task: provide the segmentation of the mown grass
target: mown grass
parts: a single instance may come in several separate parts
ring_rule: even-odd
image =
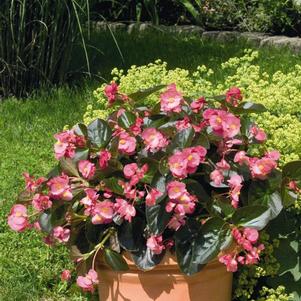
[[[95,86],[95,81],[90,81],[86,87],[75,90],[64,88],[51,91],[40,92],[24,101],[9,99],[0,104],[0,233],[0,301],[30,301],[45,300],[50,301],[69,300],[73,301],[88,300],[77,291],[68,290],[60,281],[59,275],[63,268],[70,266],[67,253],[64,249],[53,250],[45,246],[38,235],[30,231],[20,235],[8,230],[6,223],[6,218],[10,208],[23,185],[22,172],[26,171],[36,175],[44,175],[55,161],[52,152],[53,134],[61,130],[67,124],[73,124],[81,120],[86,104],[91,98],[91,92]],[[170,36],[159,34],[127,35],[117,32],[116,37],[124,57],[123,61],[120,56],[109,33],[94,35],[92,42],[97,45],[102,55],[98,54],[94,57],[92,64],[94,71],[107,80],[110,80],[110,70],[114,67],[127,69],[132,64],[141,65],[159,58],[169,63],[170,68],[181,67],[193,70],[197,65],[205,64],[216,70],[220,64],[229,58],[243,54],[243,49],[250,46],[243,42],[224,44],[212,43],[205,43],[194,37],[186,37]],[[278,70],[287,71],[300,60],[300,56],[292,55],[288,50],[281,50],[261,49],[258,63],[265,70],[270,73]],[[74,60],[74,69],[78,69],[81,63],[81,58],[76,56]],[[222,76],[222,71],[216,75],[218,81]]]

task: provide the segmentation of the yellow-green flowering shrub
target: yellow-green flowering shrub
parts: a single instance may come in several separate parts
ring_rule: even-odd
[[[145,89],[160,84],[176,83],[177,87],[184,92],[186,96],[214,95],[224,93],[230,86],[237,86],[241,88],[246,99],[250,99],[255,102],[264,104],[268,109],[267,113],[259,115],[253,115],[258,124],[267,131],[269,135],[269,139],[267,143],[268,148],[273,149],[277,149],[282,153],[281,164],[301,158],[301,65],[296,65],[292,71],[286,74],[279,71],[271,75],[263,71],[256,63],[258,55],[257,51],[246,50],[244,56],[232,58],[226,62],[221,64],[224,74],[224,79],[216,83],[214,71],[204,66],[196,67],[196,71],[192,73],[184,69],[178,68],[171,70],[168,69],[167,63],[158,60],[145,66],[133,66],[126,72],[123,70],[113,69],[111,79],[119,83],[121,92],[127,94],[134,92],[140,89]],[[107,100],[102,93],[105,84],[93,92],[97,101],[88,105],[84,120],[87,123],[97,117],[106,117],[110,112],[106,107]],[[157,99],[157,95],[153,94],[146,99],[147,104],[153,104]]]

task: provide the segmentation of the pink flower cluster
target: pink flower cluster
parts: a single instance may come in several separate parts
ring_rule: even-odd
[[[97,272],[95,270],[91,269],[90,269],[88,273],[84,276],[78,276],[77,281],[77,285],[84,291],[93,293],[94,291],[94,287],[99,283],[98,278]]]
[[[68,201],[72,200],[73,196],[72,192],[71,187],[69,184],[69,178],[68,176],[63,174],[63,175],[55,177],[48,181],[47,184],[50,190],[50,197],[56,200],[61,199],[67,201]]]
[[[197,200],[195,196],[190,194],[187,190],[185,183],[177,181],[173,181],[168,183],[167,188],[167,192],[169,199],[168,203],[167,203],[165,208],[167,212],[173,212],[174,214],[171,221],[169,222],[168,227],[177,231],[179,227],[185,223],[184,219],[186,214],[190,214],[194,212],[195,208],[195,204]]]
[[[60,243],[64,243],[68,242],[68,241],[70,237],[70,229],[64,228],[60,226],[58,226],[54,228],[52,234],[55,239]]]
[[[30,226],[29,219],[28,221],[27,208],[23,205],[19,204],[15,204],[11,209],[10,213],[8,217],[8,224],[12,230],[19,232],[22,232]]]
[[[187,148],[181,151],[178,151],[168,159],[168,163],[171,173],[172,171],[173,176],[181,179],[186,178],[188,174],[191,174],[195,172],[200,163],[204,162],[207,151],[204,147],[200,146],[197,146],[193,147]]]
[[[94,175],[96,170],[95,164],[92,163],[88,160],[80,160],[78,164],[78,168],[83,177],[87,179],[91,179]]]
[[[219,255],[219,261],[226,265],[228,272],[236,272],[238,268],[238,264],[245,265],[250,265],[257,264],[260,258],[260,254],[264,249],[264,244],[256,244],[259,238],[259,234],[257,230],[252,228],[245,228],[241,230],[234,228],[232,231],[232,235],[236,242],[237,246],[232,252],[225,254]]]
[[[165,92],[160,95],[161,111],[168,113],[172,112],[177,113],[181,112],[181,106],[184,100],[183,97],[182,93],[181,93],[176,89],[176,85],[174,84],[170,84]]]
[[[36,192],[36,191],[41,185],[42,184],[47,181],[47,179],[43,177],[41,177],[36,180],[31,176],[27,173],[23,173],[23,174],[25,181],[25,189],[29,192]]]
[[[119,140],[118,149],[121,153],[128,155],[132,155],[135,153],[136,147],[136,142],[137,142],[135,137],[133,137],[126,132],[121,132],[119,136]]]
[[[111,159],[111,153],[107,150],[103,150],[99,152],[99,165],[100,169],[104,169],[108,167],[109,160]]]
[[[147,206],[152,206],[156,204],[156,200],[163,195],[163,193],[155,188],[151,188],[151,189],[148,193],[145,199],[146,205]]]
[[[140,169],[136,163],[131,163],[124,166],[123,172],[126,179],[130,179],[130,185],[133,186],[137,184],[143,178],[145,174],[148,170],[148,165],[146,164],[144,164]]]
[[[264,157],[260,158],[253,157],[253,158],[248,157],[244,151],[237,152],[234,158],[234,162],[239,164],[241,165],[245,164],[245,165],[249,166],[250,171],[253,178],[262,180],[266,179],[269,174],[275,169],[277,168],[277,162],[275,161],[279,160],[280,156],[279,152],[275,151],[270,152],[266,153]]]
[[[52,202],[49,197],[49,196],[41,194],[35,194],[33,198],[32,203],[33,207],[39,212],[41,212],[52,207]]]
[[[113,202],[109,200],[112,195],[109,193],[104,193],[105,200],[99,201],[99,196],[96,190],[95,190],[91,188],[87,188],[86,190],[85,188],[86,197],[81,200],[80,203],[84,205],[85,209],[84,214],[88,216],[92,216],[92,223],[95,224],[107,224],[111,222],[112,222],[114,215],[114,204]]]
[[[226,93],[226,102],[230,104],[235,107],[237,107],[239,103],[243,98],[242,94],[240,89],[236,87],[231,87]]]
[[[266,141],[267,137],[267,136],[263,129],[259,128],[256,126],[252,126],[250,130],[251,137],[254,137],[258,142],[262,142]]]
[[[61,132],[53,136],[57,139],[57,141],[54,146],[55,156],[57,160],[58,160],[64,157],[69,158],[73,158],[75,154],[76,147],[84,147],[86,143],[85,137],[76,135],[75,134],[73,130],[69,130]]]
[[[152,235],[154,236],[150,236],[147,240],[147,247],[155,254],[161,254],[165,247],[163,244],[163,240],[162,235],[158,236]]]
[[[154,128],[148,128],[143,131],[141,136],[146,147],[145,149],[148,150],[153,153],[167,146],[169,142],[160,131],[159,131]]]
[[[116,203],[114,204],[114,208],[117,214],[119,214],[121,218],[123,218],[129,222],[131,222],[133,217],[136,215],[136,210],[134,206],[125,200],[121,198],[116,198]]]
[[[111,84],[105,86],[104,91],[105,96],[107,97],[110,105],[111,105],[115,102],[117,94],[118,94],[118,85],[113,81],[112,80]]]
[[[241,125],[240,123],[240,119],[232,114],[226,111],[217,109],[206,109],[203,113],[203,115],[204,119],[208,122],[214,134],[221,137],[226,138],[232,138],[239,134]]]

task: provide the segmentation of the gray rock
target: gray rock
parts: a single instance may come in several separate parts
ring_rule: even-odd
[[[138,23],[132,23],[131,25],[130,23],[127,27],[127,32],[130,34],[139,30],[140,24]]]
[[[241,37],[246,39],[249,42],[258,46],[260,45],[261,41],[268,37],[268,35],[260,33],[252,32],[245,32],[240,34]]]
[[[178,33],[193,34],[197,34],[201,35],[204,31],[200,26],[188,25],[184,25],[180,26],[174,26],[173,30],[171,31],[174,31]]]
[[[202,38],[205,39],[216,39],[220,33],[220,31],[204,31],[202,34]]]
[[[221,31],[217,36],[217,40],[224,42],[229,42],[234,41],[240,38],[240,36],[241,36],[239,32],[235,31]]]

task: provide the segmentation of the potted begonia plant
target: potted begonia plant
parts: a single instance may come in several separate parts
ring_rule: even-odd
[[[22,232],[27,229],[36,229],[46,234],[43,240],[50,245],[62,243],[70,247],[73,260],[78,267],[77,285],[87,292],[93,292],[98,285],[101,300],[200,300],[227,301],[231,300],[232,273],[241,265],[257,264],[264,247],[260,239],[260,231],[279,214],[283,207],[282,199],[288,197],[288,178],[277,169],[278,151],[268,151],[261,157],[252,156],[249,151],[252,144],[263,144],[267,137],[264,131],[256,126],[249,118],[250,113],[260,113],[266,110],[262,105],[244,101],[240,90],[235,87],[230,88],[225,95],[188,98],[181,93],[174,84],[159,86],[127,95],[121,93],[116,82],[106,86],[104,92],[108,99],[108,106],[115,109],[106,120],[96,119],[88,125],[78,124],[71,129],[57,134],[54,149],[58,165],[45,177],[35,179],[25,172],[26,190],[20,194],[17,204],[13,206],[8,217],[8,224],[15,231]],[[158,93],[158,103],[153,107],[140,107],[135,104],[153,93]],[[62,280],[69,280],[72,274],[68,269],[61,274]]]

